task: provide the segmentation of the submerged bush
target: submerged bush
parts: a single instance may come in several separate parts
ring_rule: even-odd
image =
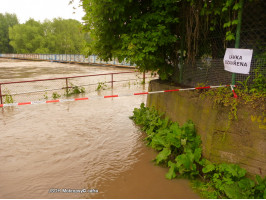
[[[70,96],[76,94],[85,93],[85,88],[80,86],[76,86],[72,84],[71,83],[71,88],[69,89],[67,89],[67,93],[66,96]]]

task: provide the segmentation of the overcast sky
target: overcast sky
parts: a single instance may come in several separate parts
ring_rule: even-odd
[[[75,19],[81,22],[82,22],[82,18],[84,15],[83,9],[79,6],[78,8],[79,0],[75,0],[75,3],[72,5],[67,5],[69,4],[69,0],[0,0],[0,13],[4,14],[5,13],[14,13],[16,14],[18,18],[20,23],[24,23],[30,18],[43,22],[46,19],[52,20],[51,19],[60,17],[64,19]],[[76,10],[73,9],[73,6],[75,6]],[[74,15],[73,12],[77,12]]]

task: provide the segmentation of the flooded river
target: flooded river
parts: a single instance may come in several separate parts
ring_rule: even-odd
[[[30,105],[0,108],[0,198],[200,198],[192,190],[187,180],[167,180],[163,177],[168,169],[156,166],[152,161],[156,154],[153,150],[145,146],[143,141],[144,136],[129,118],[132,114],[133,109],[146,101],[146,96],[130,96],[111,99],[97,99],[85,101]],[[6,61],[0,58],[0,82],[45,78],[73,75],[126,71],[132,69],[126,69],[95,67],[45,62]],[[93,91],[85,94],[89,96],[110,95],[119,93],[136,92],[147,90],[147,86],[138,84],[129,86],[122,85],[100,92]]]

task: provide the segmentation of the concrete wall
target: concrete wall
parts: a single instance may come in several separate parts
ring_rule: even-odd
[[[208,159],[216,163],[228,162],[229,163],[236,163],[247,170],[251,174],[258,174],[262,176],[266,176],[266,118],[262,111],[255,110],[247,106],[242,106],[237,110],[238,120],[234,120],[228,129],[229,118],[228,120],[229,107],[215,106],[209,97],[204,99],[199,98],[199,93],[196,91],[181,91],[179,92],[174,92],[148,95],[147,104],[148,107],[155,107],[158,111],[163,112],[173,121],[175,121],[182,125],[189,119],[193,121],[196,125],[197,133],[201,136],[203,149],[203,156]],[[157,91],[178,88],[156,81],[151,81],[149,88],[149,91]]]

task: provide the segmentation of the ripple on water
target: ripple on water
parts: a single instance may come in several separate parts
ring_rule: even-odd
[[[157,197],[156,190],[165,189],[165,198],[179,197],[178,187],[184,191],[183,181],[169,186],[164,177],[165,170],[156,167],[149,161],[153,159],[154,154],[143,145],[142,134],[128,117],[132,114],[133,109],[146,100],[146,96],[135,96],[110,99],[91,100],[87,101],[45,104],[6,108],[0,109],[0,161],[0,198],[110,198],[114,197],[133,198],[138,186],[144,187],[146,192],[140,194],[144,198],[151,190],[156,196],[147,196],[153,198]],[[76,73],[103,73],[107,71],[115,71],[111,68],[75,68],[71,65],[58,64],[45,62],[41,63],[27,62],[18,65],[18,70],[13,66],[12,77],[27,77],[22,66],[35,67],[42,71],[48,70],[50,74],[58,74],[60,70],[71,73],[74,68]],[[89,189],[97,189],[101,192],[95,195],[91,194],[78,194],[60,193],[52,194],[47,191],[52,188]],[[104,91],[100,93],[89,93],[90,96],[142,91],[142,86],[117,88],[112,91]],[[197,197],[188,188],[188,183],[185,183],[187,193],[180,197]],[[9,73],[12,62],[1,65],[2,69]],[[36,78],[43,78],[48,75],[45,73]],[[0,74],[0,80],[8,77],[1,77],[4,73]],[[153,180],[145,186],[147,180]],[[126,71],[123,69],[114,69],[118,71]],[[29,68],[31,74],[34,70]],[[126,193],[119,190],[120,187]],[[120,193],[120,196],[113,196]],[[158,184],[162,182],[164,186]]]

